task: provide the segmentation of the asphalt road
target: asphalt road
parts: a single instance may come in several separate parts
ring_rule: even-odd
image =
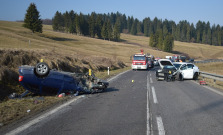
[[[86,95],[71,103],[65,107],[60,109],[28,127],[24,128],[25,130],[15,134],[43,135],[41,134],[54,135],[117,135],[165,135],[163,134],[172,135],[223,135],[223,96],[215,93],[204,87],[197,84],[191,80],[170,82],[160,81],[155,81],[155,69],[147,71],[129,71],[111,80],[110,85],[106,92],[90,95]]]

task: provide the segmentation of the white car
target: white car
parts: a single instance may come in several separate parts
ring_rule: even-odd
[[[198,78],[199,74],[200,74],[199,69],[197,66],[192,63],[182,62],[173,62],[173,64],[177,69],[180,74],[179,73],[179,77],[182,77],[184,79],[192,79],[196,80]]]
[[[199,70],[199,68],[195,65],[191,63],[181,62],[173,62],[168,59],[160,59],[159,61],[160,69],[156,71],[156,74],[157,80],[166,80],[170,79],[174,80],[176,79],[181,81],[185,79],[197,79],[200,73]]]

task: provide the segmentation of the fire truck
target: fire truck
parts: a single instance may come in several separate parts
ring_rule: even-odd
[[[145,54],[143,54],[143,49],[139,50],[142,52],[140,53],[134,54],[132,57],[132,68],[133,70],[142,69],[148,69],[148,67],[147,58]]]

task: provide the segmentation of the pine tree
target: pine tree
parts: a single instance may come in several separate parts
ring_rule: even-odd
[[[174,39],[172,35],[170,34],[169,34],[165,37],[164,42],[164,49],[162,49],[166,52],[172,52],[174,45]]]
[[[120,39],[120,21],[118,20],[116,20],[116,22],[114,26],[113,37],[115,41],[119,41]]]
[[[163,38],[164,36],[162,31],[160,30],[158,33],[158,41],[157,48],[161,50],[163,49]]]
[[[69,13],[66,11],[63,15],[64,19],[65,29],[66,32],[68,32],[71,24],[71,19]]]
[[[137,27],[138,19],[135,19],[132,25],[131,32],[132,35],[136,35],[137,33]]]
[[[203,31],[202,38],[202,44],[206,44],[207,42],[207,38],[206,33],[207,32]]]
[[[107,29],[106,31],[107,25],[106,24],[108,23],[104,22],[102,28],[101,34],[103,39],[106,40],[104,39],[108,38],[107,34],[108,36],[107,31]]]
[[[187,42],[190,42],[191,36],[190,25],[188,23],[187,28],[187,33],[186,34]]]
[[[142,29],[141,22],[139,20],[137,23],[137,34],[141,34],[142,33]]]
[[[210,45],[212,44],[211,35],[211,29],[208,29],[207,36],[207,44],[211,44]]]
[[[149,35],[149,20],[150,22],[149,18],[145,18],[143,21],[144,29],[144,36],[148,37]]]
[[[102,16],[100,15],[98,15],[96,21],[96,33],[98,38],[102,38],[101,33],[103,23],[102,20]]]
[[[95,32],[96,34],[95,29],[95,19],[96,13],[94,12],[92,12],[90,17],[89,20],[89,32],[91,37],[95,37]]]
[[[75,18],[79,16],[72,10],[69,12],[70,25],[69,26],[69,32],[73,34],[74,33],[76,33],[76,22]]]
[[[200,31],[198,29],[197,33],[197,37],[196,42],[199,43],[200,43]]]
[[[109,41],[112,39],[112,26],[110,22],[111,21],[107,21],[107,25],[106,29],[107,33],[107,37]]]
[[[34,32],[38,32],[42,33],[42,20],[40,18],[39,11],[37,9],[35,4],[33,3],[31,3],[27,10],[27,13],[26,13],[23,26],[26,28],[30,29],[34,34]]]
[[[77,34],[80,35],[81,33],[80,21],[80,17],[77,15],[75,18],[75,24],[74,22],[75,26],[75,29]]]

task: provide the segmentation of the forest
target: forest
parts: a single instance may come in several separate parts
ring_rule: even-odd
[[[68,33],[82,35],[107,40],[120,41],[120,33],[126,33],[134,35],[143,35],[154,39],[150,42],[150,46],[160,48],[158,49],[165,50],[164,48],[168,48],[164,46],[164,41],[169,42],[173,47],[173,40],[185,42],[191,42],[195,43],[208,44],[218,46],[223,46],[223,27],[219,25],[215,25],[215,24],[211,26],[209,22],[198,21],[196,24],[191,23],[185,20],[178,22],[180,23],[173,22],[175,21],[164,19],[166,20],[158,19],[156,16],[153,20],[148,17],[145,18],[141,21],[136,18],[132,16],[127,16],[118,12],[114,13],[102,14],[98,14],[94,12],[90,14],[85,15],[81,13],[77,13],[72,10],[64,13],[57,11],[54,16],[52,20],[52,25],[54,30],[57,31],[67,32]],[[168,37],[170,41],[165,40],[166,37]],[[171,47],[167,50],[171,51]],[[163,41],[158,43],[158,40]]]

